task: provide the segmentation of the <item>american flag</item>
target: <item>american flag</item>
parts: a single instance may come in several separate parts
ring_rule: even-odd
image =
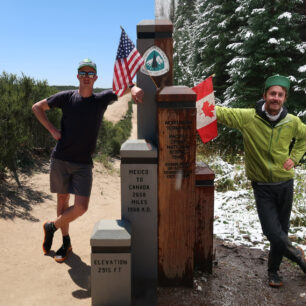
[[[137,72],[141,67],[145,63],[142,57],[131,40],[129,38],[122,27],[122,30],[118,49],[114,69],[113,86],[113,90],[119,97],[123,94],[127,88],[129,84],[131,84],[133,79]]]

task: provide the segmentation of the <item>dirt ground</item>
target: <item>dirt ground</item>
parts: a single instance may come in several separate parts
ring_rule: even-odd
[[[42,226],[45,221],[55,217],[56,207],[56,197],[49,192],[49,165],[48,160],[40,160],[32,175],[21,175],[22,188],[18,188],[14,180],[10,178],[0,184],[0,236],[1,250],[0,273],[0,305],[91,305],[90,286],[90,237],[95,223],[102,219],[121,219],[119,161],[115,160],[113,164],[114,171],[106,170],[101,164],[95,164],[93,189],[88,212],[70,225],[70,233],[72,241],[73,251],[66,262],[60,264],[55,262],[52,257],[61,243],[60,232],[56,233],[52,250],[48,255],[44,256],[42,250],[42,243],[43,235]],[[267,286],[266,270],[267,262],[267,254],[259,250],[230,245],[223,241],[215,240],[215,261],[212,275],[195,273],[194,288],[158,288],[158,305],[306,305],[306,276],[295,266],[284,260],[281,268],[281,274],[284,279],[284,288],[274,289]],[[125,100],[112,106],[106,113],[106,118],[115,121],[123,115],[128,107]],[[134,113],[132,138],[136,138],[136,121]]]

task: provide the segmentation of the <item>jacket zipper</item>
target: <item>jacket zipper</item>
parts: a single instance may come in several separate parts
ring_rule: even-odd
[[[268,161],[268,165],[270,177],[270,181],[272,182],[272,156],[271,152],[272,142],[274,132],[274,128],[275,127],[271,126],[272,132],[270,138],[269,148],[268,151],[269,157]]]
[[[272,142],[274,131],[274,127],[272,125],[257,114],[254,116],[256,117],[260,120],[266,125],[271,128],[272,132],[270,138],[268,150],[268,158],[267,163],[270,179],[271,182],[272,180],[272,156],[271,152]]]

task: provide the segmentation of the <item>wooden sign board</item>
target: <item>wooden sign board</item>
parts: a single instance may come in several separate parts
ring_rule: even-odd
[[[158,96],[158,131],[159,137],[158,204],[158,233],[159,265],[158,269],[159,275],[159,283],[163,285],[183,285],[192,286],[193,278],[193,255],[195,231],[195,169],[196,131],[196,110],[195,105],[196,95],[188,87],[165,87]]]

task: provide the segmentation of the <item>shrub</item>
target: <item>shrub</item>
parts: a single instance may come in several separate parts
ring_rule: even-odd
[[[96,152],[96,158],[103,162],[107,160],[106,156],[114,157],[119,155],[121,146],[123,142],[127,140],[131,133],[132,125],[132,101],[130,101],[128,105],[128,109],[126,114],[120,121],[115,124],[104,119],[103,119],[99,133],[97,141]]]
[[[49,88],[46,81],[35,81],[31,78],[22,75],[21,77],[3,72],[0,76],[0,139],[2,148],[0,152],[0,175],[3,175],[6,169],[12,170],[18,183],[18,178],[16,172],[18,168],[22,168],[25,164],[31,160],[31,155],[35,147],[49,147],[50,143],[49,137],[46,137],[46,132],[34,116],[31,109],[34,103],[48,96],[52,93]],[[58,113],[52,113],[50,120],[55,122],[59,120]]]

